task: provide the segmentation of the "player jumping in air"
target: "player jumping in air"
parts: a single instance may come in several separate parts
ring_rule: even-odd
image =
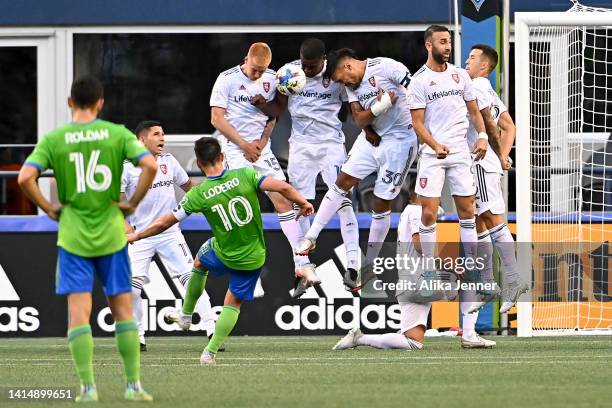
[[[361,133],[355,142],[335,181],[326,194],[310,228],[295,252],[305,254],[314,249],[318,235],[333,216],[344,203],[349,192],[361,180],[372,173],[377,173],[372,202],[373,212],[364,267],[368,268],[377,256],[390,228],[390,214],[391,202],[399,193],[408,170],[417,153],[417,142],[406,100],[406,88],[410,82],[410,71],[401,63],[389,58],[374,58],[359,60],[351,49],[341,49],[328,54],[325,75],[335,81],[345,85],[355,122],[362,128],[371,126],[375,133],[371,134]],[[345,285],[357,289],[360,285],[358,276],[345,277]]]
[[[250,167],[227,170],[224,164],[224,156],[219,143],[215,138],[205,137],[195,142],[195,152],[199,169],[206,175],[206,179],[188,192],[176,209],[158,219],[142,231],[136,231],[128,236],[128,241],[133,242],[161,233],[193,213],[200,212],[204,214],[215,236],[203,244],[196,257],[182,310],[169,316],[185,331],[189,328],[195,303],[203,291],[209,272],[217,276],[229,274],[229,288],[225,297],[223,310],[216,323],[215,333],[201,355],[200,362],[204,365],[215,364],[215,357],[219,347],[229,335],[236,324],[243,301],[252,300],[256,283],[265,262],[266,250],[257,191],[277,192],[290,202],[299,205],[299,216],[307,216],[313,212],[313,206],[287,183],[271,177],[263,176]]]
[[[89,323],[92,305],[92,291],[95,275],[101,282],[114,318],[117,346],[124,366],[127,383],[125,399],[135,401],[150,401],[154,399],[140,386],[140,353],[137,326],[133,318],[131,298],[131,273],[124,227],[124,214],[131,214],[148,191],[157,169],[154,158],[129,130],[120,125],[97,119],[104,103],[102,84],[92,77],[81,77],[73,82],[68,103],[72,111],[72,122],[44,136],[24,164],[19,175],[19,184],[28,197],[52,218],[59,221],[58,238],[58,257],[56,294],[67,295],[69,312],[68,334],[69,346],[81,385],[80,395],[76,397],[76,402],[91,402],[99,400],[93,374],[93,338]],[[129,202],[120,202],[120,182],[124,158],[141,167],[142,171]],[[54,169],[61,207],[55,207],[43,196],[37,183],[37,177],[46,169]]]
[[[274,71],[267,69],[273,56],[269,47],[266,43],[254,43],[250,47],[242,65],[238,65],[223,72],[219,75],[213,87],[210,100],[212,125],[222,133],[226,140],[222,146],[228,170],[249,167],[259,171],[262,175],[285,181],[285,176],[268,142],[276,120],[265,114],[252,103],[254,95],[261,95],[268,101],[274,98],[276,92]],[[275,192],[268,192],[267,194],[278,213],[281,228],[293,249],[297,245],[302,234],[300,226],[296,220],[292,204],[281,195]],[[307,286],[321,283],[307,256],[294,255],[295,270],[296,276],[302,276],[307,282]]]
[[[142,229],[164,214],[172,210],[177,205],[174,186],[178,186],[186,192],[192,188],[193,182],[175,158],[169,153],[164,152],[165,136],[161,123],[154,121],[143,121],[135,128],[135,134],[155,158],[158,170],[151,188],[134,213],[126,221],[127,233]],[[177,224],[159,235],[128,246],[132,272],[132,305],[138,326],[141,351],[146,351],[146,346],[141,297],[143,286],[149,282],[149,269],[153,257],[157,254],[172,277],[176,277],[185,288],[192,268],[193,259],[189,248]],[[122,199],[131,198],[135,191],[141,170],[127,160],[124,165],[121,183]],[[208,294],[204,291],[196,306],[196,310],[203,321],[209,338],[214,332],[214,318]]]

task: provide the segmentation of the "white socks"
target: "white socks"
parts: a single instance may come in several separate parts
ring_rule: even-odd
[[[398,349],[415,350],[423,348],[423,344],[414,340],[408,338],[404,335],[399,333],[386,333],[379,335],[363,335],[357,339],[356,344],[363,346],[368,346],[380,349]]]
[[[133,315],[138,327],[138,332],[139,338],[143,341],[145,332],[144,328],[143,317],[143,308],[141,296],[142,290],[144,283],[144,277],[133,277],[131,282],[132,284],[132,303]]]
[[[424,270],[435,270],[434,260],[435,256],[436,240],[436,223],[430,226],[424,226],[421,221],[419,224],[419,233],[421,244],[422,252],[425,263]]]
[[[488,230],[478,233],[478,238],[477,255],[482,261],[484,265],[481,271],[481,278],[483,282],[490,282],[494,281],[493,270],[492,266],[493,250],[493,244],[491,240],[490,235]]]
[[[310,228],[305,235],[307,239],[316,240],[322,230],[328,223],[335,213],[337,213],[344,201],[348,192],[341,189],[337,185],[333,184],[325,195],[317,212]]]
[[[359,229],[357,220],[351,201],[347,198],[345,198],[338,212],[340,220],[340,225],[341,233],[346,250],[347,262],[347,268],[351,268],[359,271],[359,265],[360,250],[359,245]]]
[[[459,219],[460,231],[460,237],[462,245],[464,249],[464,257],[467,259],[471,259],[475,260],[477,255],[477,243],[478,239],[475,227],[475,217],[470,219]]]
[[[466,339],[473,338],[476,334],[475,327],[479,312],[469,313],[467,312],[471,306],[472,306],[473,302],[465,302],[461,301],[460,304],[460,308],[462,315],[462,327],[463,333],[462,337]]]
[[[519,275],[517,269],[517,262],[515,250],[514,240],[506,224],[503,223],[490,229],[490,236],[495,246],[499,251],[503,267],[501,271],[505,272],[503,282],[506,283],[513,283],[519,280]]]
[[[382,248],[382,246],[390,228],[390,211],[382,213],[372,213],[372,219],[370,229],[369,231],[368,244],[365,260],[365,264],[368,265],[372,264],[374,260],[379,254]]]
[[[293,252],[293,250],[304,236],[299,223],[295,219],[295,212],[291,210],[284,213],[277,213],[281,228],[284,234],[289,242]],[[292,254],[293,256],[295,267],[309,263],[309,259],[308,256]]]

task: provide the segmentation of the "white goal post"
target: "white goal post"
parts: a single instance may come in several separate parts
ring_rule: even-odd
[[[533,272],[533,291],[523,296],[517,305],[517,336],[585,334],[612,334],[612,257],[609,243],[612,239],[612,71],[612,12],[604,9],[588,9],[576,4],[569,12],[516,13],[514,22],[515,38],[515,116],[517,128],[516,150],[517,248],[520,269]]]

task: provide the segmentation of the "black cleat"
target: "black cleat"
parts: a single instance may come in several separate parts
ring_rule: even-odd
[[[140,343],[140,350],[141,352],[145,352],[147,351],[147,347],[145,343]]]
[[[297,299],[299,298],[306,292],[307,288],[305,281],[305,279],[301,278],[299,278],[299,280],[295,286],[294,291],[292,297],[293,299]]]

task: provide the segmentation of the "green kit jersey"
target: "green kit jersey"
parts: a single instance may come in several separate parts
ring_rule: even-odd
[[[123,126],[101,120],[96,120],[85,124],[71,123],[46,135],[39,141],[34,150],[26,160],[25,164],[38,168],[41,172],[47,169],[53,169],[57,183],[59,200],[63,206],[59,221],[58,245],[71,253],[85,257],[95,257],[107,255],[119,251],[127,244],[125,233],[123,214],[115,204],[120,198],[120,183],[124,160],[129,158],[135,165],[145,155],[150,154],[131,132]]]
[[[261,213],[257,193],[259,186],[264,179],[259,173],[249,167],[240,169],[226,170],[218,177],[208,177],[200,184],[192,188],[185,196],[174,213],[177,219],[181,220],[193,213],[200,212],[205,216],[215,236],[211,243],[216,254],[227,267],[238,270],[252,270],[260,268],[264,264],[266,250],[263,232]]]

